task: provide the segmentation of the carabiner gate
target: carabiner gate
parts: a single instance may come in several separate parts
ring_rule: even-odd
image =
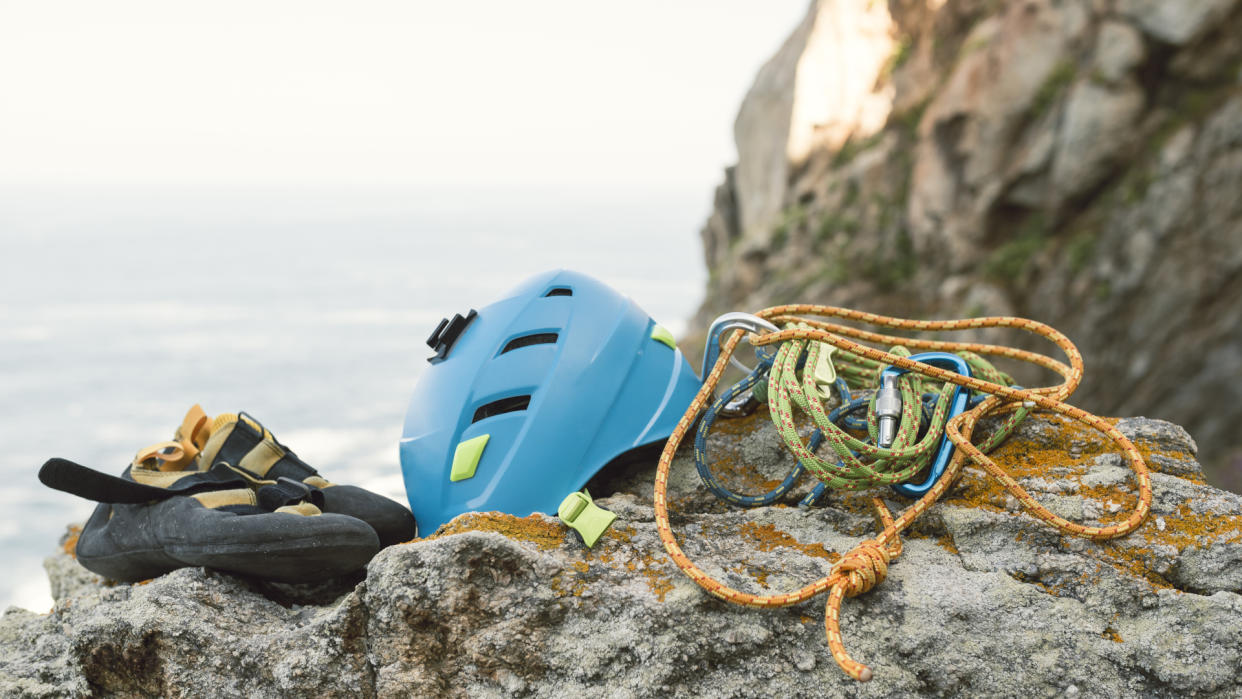
[[[719,357],[721,338],[727,330],[742,329],[752,333],[768,333],[779,332],[779,327],[755,315],[742,312],[730,312],[720,316],[709,326],[702,367],[701,378],[705,379]],[[735,355],[730,357],[731,364],[748,374],[755,370],[745,365]],[[756,347],[755,352],[761,361],[769,360],[775,356],[775,352]]]
[[[953,453],[955,446],[946,434],[942,438],[937,454],[931,466],[928,478],[921,484],[905,483],[895,484],[890,487],[898,493],[913,498],[921,497],[941,478]],[[971,371],[966,361],[957,355],[945,352],[927,352],[909,356],[910,360],[923,363],[970,377]],[[950,409],[947,418],[955,417],[965,411],[970,393],[959,385],[954,385],[954,390],[950,397]],[[895,378],[910,371],[889,365],[881,374],[881,389],[890,384],[895,395],[896,389]],[[897,395],[895,414],[900,414],[900,399]],[[877,395],[876,404],[878,409],[880,405],[880,396]]]
[[[719,316],[709,327],[702,367],[701,378],[705,379],[718,359],[720,351],[720,342],[726,331],[740,329],[755,333],[780,331],[775,325],[754,315],[740,312],[731,312]],[[753,413],[759,404],[752,391],[748,390],[743,394],[738,396],[719,412],[722,417],[731,418],[742,417]],[[761,367],[764,363],[770,364],[775,355],[774,351],[756,347],[755,351]],[[731,363],[749,375],[758,370],[747,366],[740,361],[735,354],[730,357]]]

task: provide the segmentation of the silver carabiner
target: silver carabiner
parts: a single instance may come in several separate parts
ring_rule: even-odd
[[[779,332],[779,327],[755,315],[742,312],[730,312],[719,316],[709,327],[704,353],[701,377],[704,381],[718,359],[720,351],[720,343],[724,332],[735,329],[742,329],[752,333],[766,333]],[[754,370],[740,361],[735,354],[729,358],[732,364],[749,375]],[[756,349],[756,354],[765,358],[771,354],[771,350]]]

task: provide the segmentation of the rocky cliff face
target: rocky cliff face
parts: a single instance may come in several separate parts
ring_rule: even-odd
[[[1051,323],[1073,338],[1085,355],[1088,376],[1073,402],[1101,414],[1156,415],[1186,425],[1204,448],[1214,482],[1242,489],[1242,440],[1233,426],[1242,418],[1242,174],[1242,1],[1163,2],[1158,0],[819,0],[755,81],[734,125],[740,160],[716,192],[714,210],[702,233],[711,279],[697,324],[704,327],[717,313],[791,302],[823,303],[916,317],[1019,315]]]
[[[919,520],[882,585],[844,604],[841,627],[852,654],[875,669],[875,679],[861,686],[838,671],[824,642],[824,598],[785,609],[761,610],[732,606],[710,597],[671,564],[658,539],[651,511],[653,464],[636,463],[593,485],[598,502],[621,516],[593,550],[553,518],[474,514],[458,517],[435,537],[385,549],[371,562],[363,578],[315,588],[267,584],[197,569],[183,569],[144,584],[108,584],[63,553],[47,560],[56,603],[46,615],[10,607],[0,620],[0,696],[112,696],[853,696],[906,697],[918,694],[1029,696],[1238,696],[1242,678],[1242,497],[1204,485],[1192,439],[1174,424],[1135,418],[1117,424],[1152,464],[1155,499],[1148,523],[1125,539],[1099,543],[1060,535],[1023,513],[1005,491],[976,469],[967,468],[956,487]],[[674,461],[669,494],[674,526],[690,556],[729,585],[755,593],[792,590],[828,573],[833,563],[875,528],[863,494],[833,494],[824,508],[793,507],[810,482],[776,506],[742,510],[719,502],[702,486],[687,452]],[[1044,504],[1063,516],[1099,524],[1123,514],[1136,498],[1128,470],[1099,436],[1053,416],[1028,420],[993,456]],[[728,486],[755,491],[784,476],[792,462],[763,410],[749,418],[722,422],[708,445]]]

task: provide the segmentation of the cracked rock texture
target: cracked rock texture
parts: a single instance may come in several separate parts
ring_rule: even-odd
[[[1200,443],[1211,482],[1242,491],[1242,441],[1234,427],[1242,416],[1242,272],[1242,0],[818,0],[778,52],[760,71],[734,122],[739,162],[727,171],[702,234],[709,276],[706,300],[693,327],[704,327],[719,313],[786,303],[818,303],[919,318],[1018,314],[1050,323],[1078,342],[1089,369],[1075,401],[1096,413],[1158,416],[1186,426]],[[1011,333],[989,338],[1009,344],[1024,339]]]
[[[1188,433],[1168,422],[1136,418],[1118,423],[1156,468],[1153,517],[1128,539],[1097,543],[1064,536],[1022,513],[1004,490],[970,467],[949,495],[918,521],[884,584],[843,604],[842,624],[847,647],[876,673],[865,686],[847,679],[832,662],[823,637],[824,596],[788,609],[760,610],[731,606],[707,595],[672,566],[654,532],[651,458],[614,468],[591,485],[600,503],[621,517],[591,551],[553,518],[477,514],[461,516],[430,538],[388,548],[372,561],[363,577],[315,587],[266,584],[200,569],[183,569],[144,584],[109,584],[84,570],[66,553],[47,559],[56,601],[49,614],[11,608],[0,619],[0,696],[15,696],[680,696],[909,696],[915,694],[1024,696],[1239,696],[1242,681],[1242,497],[1205,485]],[[719,502],[702,487],[686,452],[675,461],[670,494],[676,530],[689,556],[732,586],[759,593],[792,590],[826,574],[840,555],[874,530],[864,494],[832,494],[826,506],[808,510],[793,506],[809,482],[776,506],[743,510]],[[998,462],[1052,509],[1087,522],[1124,517],[1135,498],[1128,469],[1097,434],[1054,416],[1033,418],[994,454]],[[763,410],[749,418],[721,421],[708,446],[721,478],[735,488],[756,492],[780,479],[791,464]]]

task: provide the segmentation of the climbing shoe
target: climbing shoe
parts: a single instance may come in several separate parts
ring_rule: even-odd
[[[50,459],[40,469],[39,478],[45,485],[100,503],[83,528],[76,545],[76,559],[89,570],[110,579],[132,582],[152,578],[182,567],[203,566],[239,574],[283,582],[317,582],[362,569],[380,548],[373,528],[357,518],[321,512],[322,492],[304,483],[285,479],[263,482],[222,464],[203,470],[163,471],[149,467],[159,460],[136,461],[118,478],[63,459]],[[172,448],[166,453],[175,460],[184,456]]]
[[[194,460],[199,471],[208,471],[218,465],[225,465],[244,472],[256,480],[288,479],[320,490],[323,497],[322,512],[348,515],[363,520],[374,529],[382,547],[409,541],[417,535],[415,518],[406,507],[386,497],[355,486],[335,484],[326,480],[248,414],[221,414],[212,419],[205,414],[200,406],[195,405],[188,412],[172,442],[153,446],[138,455],[161,463],[158,468],[170,470],[185,468]]]

